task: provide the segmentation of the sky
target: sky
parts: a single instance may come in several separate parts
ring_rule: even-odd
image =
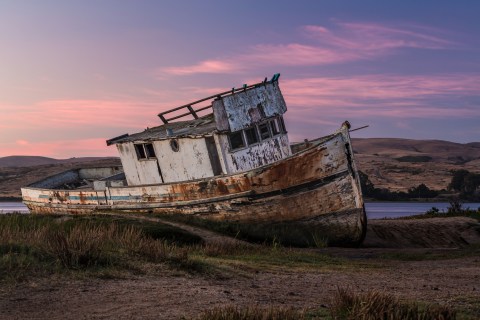
[[[338,128],[344,120],[349,120],[353,128],[369,125],[367,129],[352,132],[353,137],[390,137],[416,139],[435,139],[466,143],[480,140],[480,1],[406,0],[399,1],[371,0],[238,1],[122,0],[42,0],[0,0],[0,157],[14,155],[32,155],[62,158],[90,156],[117,156],[116,147],[106,147],[105,140],[127,133],[133,133],[162,124],[158,113],[231,88],[255,83],[280,72],[280,86],[288,107],[285,119],[291,142],[327,135]]]

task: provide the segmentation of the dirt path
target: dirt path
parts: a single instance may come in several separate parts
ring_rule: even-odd
[[[241,244],[247,246],[255,246],[254,244],[241,240],[227,236],[222,235],[215,232],[198,227],[178,222],[173,222],[168,220],[155,217],[150,217],[139,215],[132,215],[128,217],[152,222],[156,222],[168,225],[184,230],[190,233],[198,236],[203,239],[204,243],[224,243]],[[108,214],[112,216],[124,218],[126,215]]]
[[[279,267],[269,268],[251,267],[244,264],[232,265],[227,273],[208,275],[191,275],[164,267],[153,274],[140,276],[130,275],[123,279],[99,279],[95,278],[77,279],[60,276],[33,280],[13,286],[0,286],[0,319],[178,319],[195,316],[204,310],[228,304],[240,306],[290,306],[298,309],[328,306],[331,298],[338,287],[350,288],[355,291],[378,290],[391,293],[403,300],[413,300],[431,303],[446,303],[458,308],[467,308],[480,315],[480,257],[415,261],[405,261],[381,258],[386,254],[401,254],[421,256],[432,253],[452,252],[459,249],[445,249],[465,242],[478,240],[478,223],[474,219],[452,219],[433,220],[428,223],[416,220],[390,222],[383,220],[370,224],[366,243],[370,248],[346,249],[342,248],[306,249],[315,252],[341,257],[347,264],[316,269],[308,269]],[[232,239],[205,230],[155,218],[141,217],[183,228],[199,235],[207,241],[231,241]],[[428,240],[423,247],[419,247],[419,241],[422,237]],[[443,249],[430,249],[437,242]],[[448,239],[442,243],[436,236],[442,236]],[[418,238],[411,238],[414,233],[418,234]]]
[[[322,305],[328,305],[330,297],[339,287],[347,287],[357,291],[376,289],[391,293],[402,299],[444,303],[448,303],[458,307],[468,307],[478,311],[480,316],[480,271],[478,258],[457,259],[459,260],[400,262],[386,262],[382,268],[373,268],[353,270],[333,270],[313,272],[305,272],[282,270],[274,272],[254,271],[247,275],[242,271],[242,276],[237,275],[227,279],[218,279],[209,277],[181,275],[166,270],[162,276],[149,276],[110,280],[89,279],[85,280],[47,279],[22,284],[11,289],[1,288],[0,293],[1,319],[179,319],[183,316],[192,317],[207,309],[227,304],[243,306],[255,305],[268,306],[272,305],[291,306],[295,308],[317,308]]]

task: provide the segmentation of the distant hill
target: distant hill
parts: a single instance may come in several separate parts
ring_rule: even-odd
[[[86,167],[96,167],[121,166],[119,158],[111,157],[94,157],[74,158],[61,160],[43,157],[27,156],[14,156],[8,157],[0,158],[0,200],[13,197],[21,197],[20,188],[49,176],[71,169]]]
[[[37,156],[9,156],[5,157],[0,157],[0,167],[21,167],[41,165],[52,164],[57,163],[60,161],[52,158]]]
[[[418,140],[390,138],[371,138],[367,139],[353,139],[353,145],[356,152],[362,154],[374,154],[392,157],[392,158],[407,157],[418,157],[427,156],[432,158],[431,161],[443,161],[456,164],[469,162],[470,161],[480,159],[480,142],[476,142],[464,144],[438,140]]]
[[[0,157],[0,167],[26,167],[43,165],[47,165],[65,163],[69,163],[86,162],[105,159],[109,159],[102,157],[85,157],[65,159],[56,159],[47,157],[37,156],[8,156],[6,157]]]
[[[405,191],[422,183],[426,184],[430,188],[438,190],[446,189],[451,179],[451,170],[465,169],[474,172],[480,173],[480,142],[475,142],[464,144],[438,140],[420,140],[389,138],[369,138],[367,139],[353,139],[352,144],[359,169],[367,174],[376,187]]]

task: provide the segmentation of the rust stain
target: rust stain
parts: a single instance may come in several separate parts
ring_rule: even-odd
[[[68,193],[59,191],[54,191],[53,194],[53,198],[62,203],[66,201],[67,201]]]
[[[80,192],[79,195],[79,199],[81,204],[85,204],[87,199],[86,195],[82,192]]]

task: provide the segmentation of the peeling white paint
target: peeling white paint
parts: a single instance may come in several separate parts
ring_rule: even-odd
[[[224,113],[219,110],[215,113],[217,123],[222,123],[225,121],[221,121],[217,118],[225,114],[227,117],[230,131],[237,131],[248,127],[263,120],[264,119],[284,114],[287,109],[285,102],[277,82],[261,85],[243,92],[239,92],[222,98],[223,104],[225,111]],[[217,108],[221,108],[220,104]]]

